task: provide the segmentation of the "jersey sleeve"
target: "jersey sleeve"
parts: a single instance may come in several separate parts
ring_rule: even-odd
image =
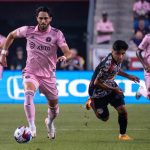
[[[17,37],[26,37],[28,26],[23,26],[19,28],[18,27],[15,31],[17,32]]]
[[[66,46],[67,46],[67,44],[64,36],[62,32],[59,30],[57,34],[57,44],[59,47]]]
[[[146,35],[143,39],[139,46],[137,47],[142,50],[143,50],[147,49],[148,43],[149,45],[150,35]]]

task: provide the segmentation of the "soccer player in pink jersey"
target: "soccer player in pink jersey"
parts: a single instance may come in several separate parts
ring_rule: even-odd
[[[6,39],[3,35],[0,35],[0,53],[2,49]],[[0,65],[0,81],[2,79],[3,67],[4,66]]]
[[[139,99],[142,95],[150,100],[150,34],[147,34],[142,41],[139,46],[137,51],[136,52],[137,56],[142,64],[144,68],[144,78],[146,86],[146,89],[144,89],[143,85],[142,87],[141,85],[136,93],[136,98]],[[142,52],[144,52],[144,56],[143,57]]]
[[[59,113],[58,98],[58,93],[56,85],[56,78],[55,74],[56,70],[56,65],[57,61],[65,61],[71,57],[71,53],[65,40],[63,33],[59,30],[51,26],[50,23],[52,20],[52,14],[50,9],[42,6],[36,9],[36,17],[38,24],[37,26],[24,26],[17,29],[9,33],[7,37],[6,42],[1,53],[0,58],[0,62],[4,67],[6,64],[5,59],[8,52],[9,47],[16,38],[26,38],[27,42],[26,48],[27,52],[27,57],[26,66],[23,72],[23,83],[25,94],[24,108],[28,123],[32,133],[32,136],[35,137],[36,136],[35,115],[35,107],[33,101],[34,96],[37,89],[39,88],[40,92],[44,94],[47,98],[49,107],[48,108],[48,116],[45,120],[46,125],[48,132],[48,137],[51,139],[55,139],[55,129],[53,121]],[[64,54],[64,56],[62,56],[57,59],[57,50],[58,46]]]

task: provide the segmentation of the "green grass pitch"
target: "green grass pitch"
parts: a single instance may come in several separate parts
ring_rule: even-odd
[[[36,119],[37,133],[37,137],[28,143],[26,144],[19,144],[13,139],[13,134],[16,128],[21,125],[27,125],[26,119],[24,114],[23,105],[5,105],[1,104],[0,107],[0,150],[150,150],[150,105],[127,105],[128,115],[129,120],[128,121],[128,125],[127,134],[135,139],[132,141],[118,141],[118,126],[117,115],[116,110],[109,106],[110,114],[110,118],[107,122],[103,122],[97,119],[94,114],[92,110],[88,111],[81,105],[60,105],[60,113],[58,117],[55,121],[57,131],[57,135],[56,140],[50,141],[52,140],[47,139],[47,134],[44,122],[44,120],[47,114],[47,105],[36,105]]]

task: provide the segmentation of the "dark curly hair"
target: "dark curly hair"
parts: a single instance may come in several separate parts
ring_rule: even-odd
[[[113,49],[114,51],[118,51],[125,50],[125,52],[128,48],[128,44],[124,41],[120,40],[116,40],[118,41],[115,41],[113,45]]]
[[[41,12],[47,12],[51,18],[53,16],[52,11],[49,7],[43,6],[41,6],[37,8],[35,12],[36,18],[38,16],[39,12],[43,11]]]

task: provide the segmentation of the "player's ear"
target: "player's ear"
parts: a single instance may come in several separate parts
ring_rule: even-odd
[[[50,23],[52,21],[52,17],[50,17]]]
[[[38,21],[38,16],[36,16],[36,20]]]

